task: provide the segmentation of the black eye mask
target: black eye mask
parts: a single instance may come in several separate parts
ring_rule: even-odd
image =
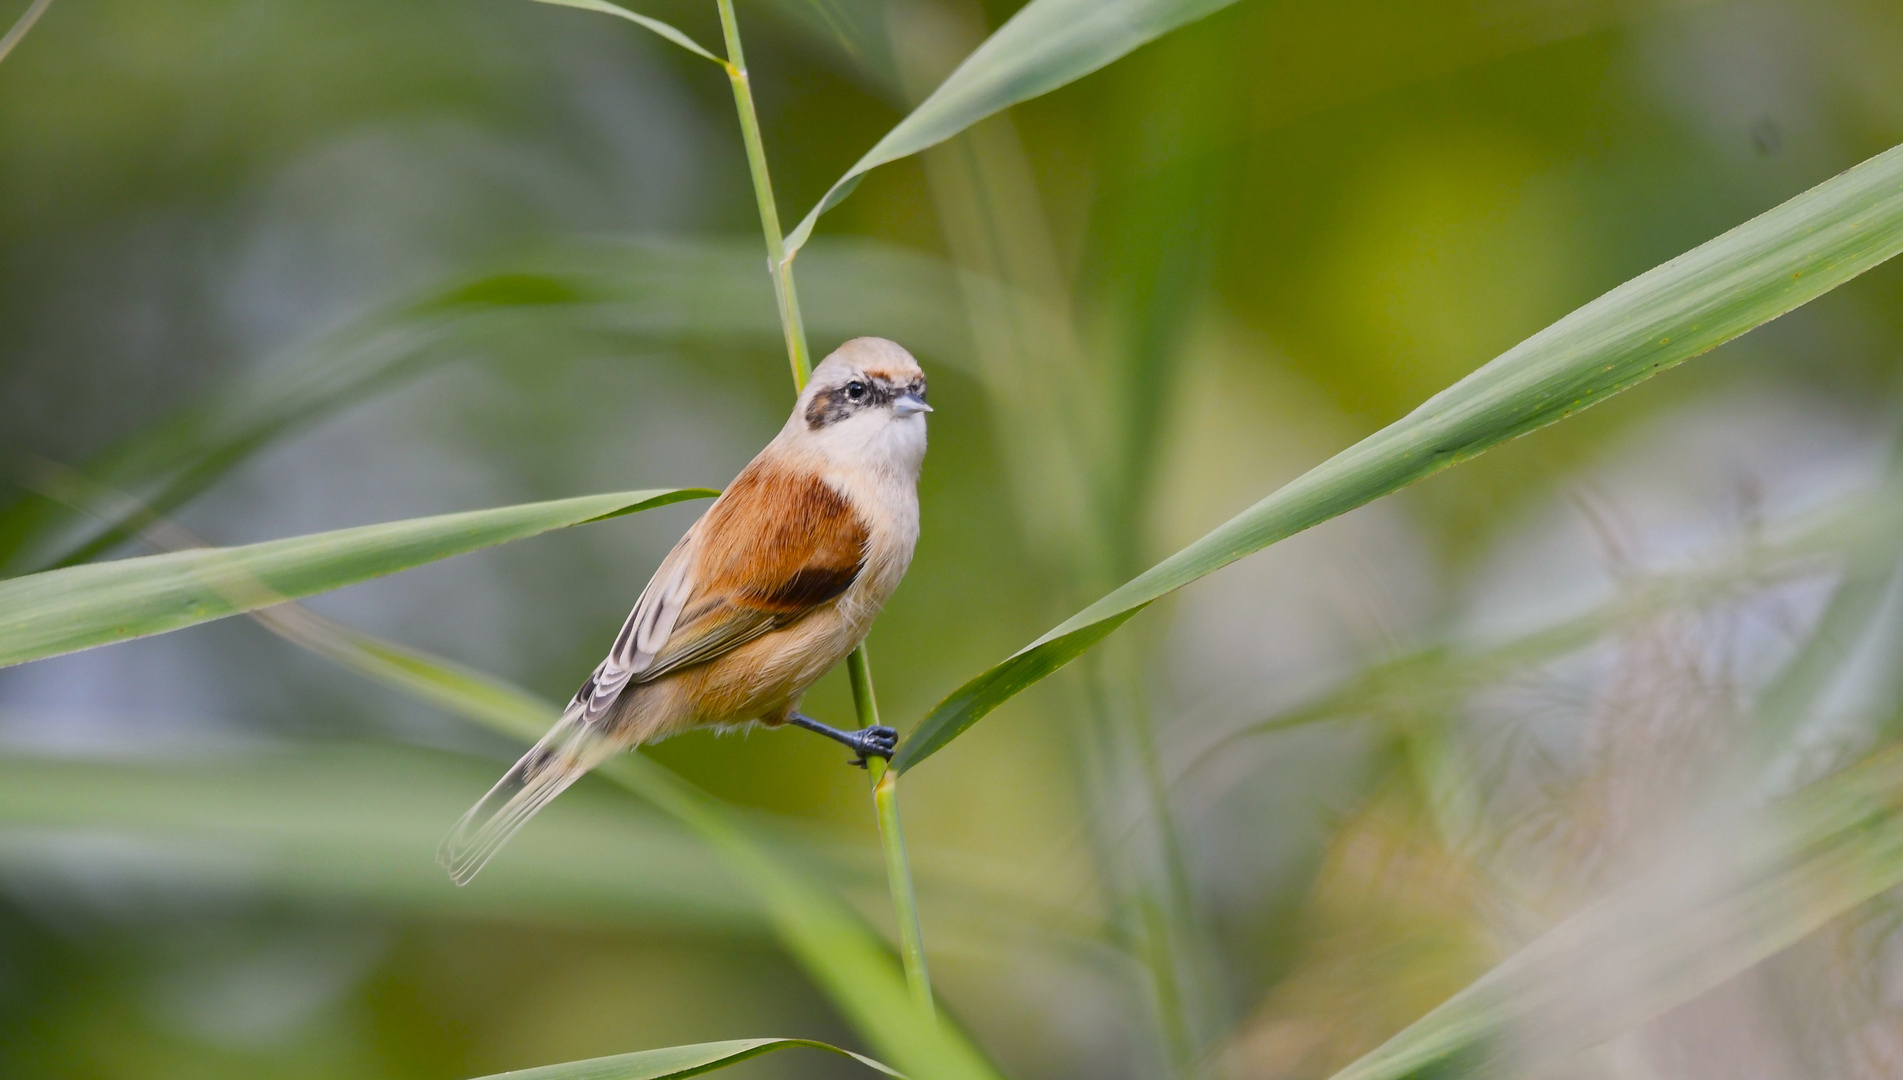
[[[921,381],[902,387],[894,387],[878,379],[854,379],[846,383],[816,393],[803,413],[809,430],[817,430],[844,419],[861,410],[884,406],[907,392],[918,393],[922,398],[925,384]],[[863,388],[863,395],[856,399],[850,396],[849,387],[856,383]]]

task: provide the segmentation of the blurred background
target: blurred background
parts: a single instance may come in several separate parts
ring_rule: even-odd
[[[1898,739],[1903,609],[1895,499],[1903,270],[1893,264],[1616,401],[1274,547],[1185,590],[907,776],[905,812],[938,994],[1009,1077],[1327,1077],[1615,885],[1782,836],[1754,816]],[[908,344],[931,374],[934,407],[917,562],[870,639],[885,717],[905,731],[944,694],[1097,596],[1587,300],[1903,139],[1903,9],[1890,0],[1349,0],[1325,5],[1246,0],[863,184],[797,263],[816,354],[868,332]],[[779,426],[792,399],[728,85],[715,68],[620,21],[512,0],[58,0],[0,70],[0,557],[9,575],[70,558],[139,553],[35,492],[49,467],[79,468],[219,545],[597,491],[725,483]],[[453,889],[430,855],[518,747],[237,619],[0,671],[0,1075],[54,1078],[450,1078],[700,1040],[791,1034],[865,1045],[775,941],[754,903],[692,835],[605,783],[586,781],[535,821],[470,888]],[[1674,997],[1644,961],[1542,985],[1591,1001],[1659,1001],[1592,1050],[1540,1056],[1539,1076],[1691,1077],[1903,1076],[1903,944],[1895,895],[1819,910],[1800,893],[1704,960],[1714,988]],[[705,504],[688,503],[463,557],[312,600],[317,613],[564,699],[592,668],[657,561]],[[784,220],[792,220],[1015,6],[1009,0],[742,0],[740,16]],[[890,936],[866,777],[807,733],[690,734],[643,751],[732,805]],[[849,1061],[787,1053],[736,1070],[753,1078],[859,1075]],[[711,3],[647,0],[638,9],[718,41]],[[809,697],[810,713],[844,723],[851,702],[838,672]],[[1678,924],[1640,904],[1623,930],[1673,939]]]

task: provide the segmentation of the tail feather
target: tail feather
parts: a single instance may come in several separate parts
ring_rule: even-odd
[[[616,744],[595,731],[577,713],[564,716],[550,732],[507,771],[494,787],[463,816],[438,848],[437,859],[457,885],[466,885],[509,839],[528,822],[535,813],[617,749]]]

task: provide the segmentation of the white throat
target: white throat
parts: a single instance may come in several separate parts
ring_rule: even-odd
[[[834,468],[884,474],[892,479],[916,482],[927,447],[927,427],[924,415],[898,417],[883,408],[869,411],[814,429],[808,427],[800,409],[789,421],[781,437],[792,444],[819,454]]]

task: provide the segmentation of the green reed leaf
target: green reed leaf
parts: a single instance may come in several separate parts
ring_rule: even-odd
[[[1807,576],[1843,574],[1823,618],[1829,630],[1813,634],[1791,664],[1803,668],[1819,661],[1812,648],[1833,657],[1858,635],[1835,619],[1838,598],[1861,592],[1872,603],[1882,598],[1881,580],[1894,566],[1903,537],[1903,485],[1895,479],[1872,491],[1860,491],[1754,534],[1745,545],[1707,553],[1708,566],[1628,577],[1613,597],[1565,617],[1532,625],[1510,637],[1481,645],[1450,635],[1366,667],[1335,688],[1280,713],[1220,735],[1177,770],[1171,782],[1179,783],[1246,740],[1328,720],[1409,713],[1425,702],[1446,702],[1463,697],[1482,685],[1587,648],[1615,633],[1670,611],[1697,611]],[[1783,674],[1756,706],[1761,722],[1783,727],[1796,721],[1797,704],[1783,680],[1789,676],[1810,687],[1822,672]]]
[[[229,548],[204,548],[65,568],[0,581],[0,667],[173,630],[361,582],[452,556],[571,526],[716,494],[708,489],[681,488],[598,495],[391,522]]]
[[[961,1031],[914,1000],[900,966],[887,948],[848,907],[759,844],[733,812],[641,754],[632,754],[610,761],[598,770],[610,779],[634,790],[693,829],[722,856],[724,864],[754,892],[783,945],[839,1010],[882,1056],[921,1080],[982,1080],[1000,1075]]]
[[[571,792],[536,821],[537,842],[512,850],[505,864],[491,869],[481,890],[448,888],[433,855],[446,827],[496,775],[491,761],[392,745],[333,743],[300,746],[210,745],[135,757],[57,756],[12,749],[0,754],[0,866],[10,881],[69,880],[74,850],[92,853],[132,889],[144,884],[163,893],[185,877],[202,887],[311,903],[586,927],[667,927],[764,939],[769,929],[757,904],[687,831],[658,813],[633,813],[622,794],[590,786]]]
[[[855,913],[761,842],[741,816],[646,756],[631,752],[605,762],[595,772],[644,799],[697,834],[751,893],[781,943],[847,1019],[886,1057],[920,1080],[994,1080],[999,1074],[961,1032],[916,1003],[891,952]],[[253,615],[275,633],[386,685],[458,713],[483,726],[529,745],[538,740],[561,711],[559,707],[485,673],[339,625],[293,604]],[[524,837],[509,850],[535,844],[534,837]],[[505,851],[504,865],[516,857]]]
[[[893,759],[893,768],[906,770],[939,750],[992,710],[1077,657],[1153,601],[1255,551],[1593,405],[1666,369],[1701,354],[1842,284],[1903,251],[1903,146],[1885,152],[1605,294],[1534,335],[1429,400],[1410,414],[1329,459],[1205,536],[1111,592],[1011,657],[967,682],[934,708]]]
[[[883,1074],[903,1079],[901,1074],[870,1058],[821,1042],[803,1039],[759,1038],[678,1046],[496,1074],[479,1080],[673,1080],[702,1074],[771,1052],[798,1047],[818,1049],[851,1058]]]
[[[1747,820],[1743,843],[1701,843],[1556,926],[1461,992],[1334,1077],[1338,1080],[1400,1080],[1458,1063],[1462,1076],[1518,1075],[1623,1034],[1715,987],[1805,937],[1833,919],[1903,881],[1903,748],[1893,748],[1805,790],[1757,822]]]
[[[789,259],[807,242],[819,217],[843,200],[869,170],[945,141],[979,121],[1013,105],[1047,93],[1107,65],[1163,34],[1229,5],[1235,0],[1031,0],[982,44],[927,98],[845,173],[785,239]]]
[[[540,3],[581,9],[615,16],[635,23],[692,53],[726,67],[726,61],[700,45],[683,32],[667,23],[629,10],[603,0],[535,0]]]

